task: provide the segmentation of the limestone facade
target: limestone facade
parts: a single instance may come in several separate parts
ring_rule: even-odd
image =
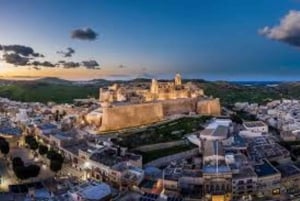
[[[192,83],[183,84],[181,78],[180,74],[176,74],[173,82],[159,82],[155,79],[153,79],[150,86],[146,87],[135,87],[122,86],[115,84],[107,88],[100,88],[99,100],[101,105],[101,112],[94,116],[98,119],[100,131],[116,130],[144,125],[160,121],[171,115],[196,113],[194,114],[212,115],[216,116],[220,115],[221,111],[220,103],[219,99],[208,98],[204,94],[203,90]]]

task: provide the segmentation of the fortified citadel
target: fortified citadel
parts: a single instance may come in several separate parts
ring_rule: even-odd
[[[218,116],[221,110],[220,103],[218,98],[213,99],[205,96],[203,90],[197,87],[195,84],[191,83],[182,84],[181,76],[177,73],[173,82],[158,82],[156,79],[152,79],[151,86],[142,87],[136,87],[120,86],[115,84],[107,88],[100,88],[99,95],[99,99],[101,107],[94,111],[86,115],[86,121],[91,124],[97,125],[100,131],[107,131],[116,130],[149,124],[161,121],[172,115],[185,114],[198,114]]]

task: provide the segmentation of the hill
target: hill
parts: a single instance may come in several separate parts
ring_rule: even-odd
[[[91,97],[98,98],[99,87],[107,86],[116,82],[129,84],[134,86],[143,83],[151,83],[150,79],[137,78],[137,79],[126,81],[118,80],[120,81],[111,81],[103,79],[98,79],[87,81],[70,81],[57,78],[48,77],[43,79],[25,81],[25,80],[18,81],[14,80],[0,80],[0,96],[9,98],[15,100],[32,102],[31,101],[45,102],[52,101],[59,103],[72,102],[73,99],[78,98],[84,98]],[[206,95],[215,97],[219,97],[223,105],[231,105],[237,102],[241,102],[245,101],[250,102],[262,103],[269,100],[284,98],[293,98],[300,99],[300,82],[259,82],[261,83],[253,82],[235,82],[217,81],[213,82],[200,79],[194,79],[192,80],[184,80],[184,82],[192,81],[204,89]]]

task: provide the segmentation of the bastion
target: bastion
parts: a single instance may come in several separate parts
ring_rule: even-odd
[[[115,84],[107,88],[101,88],[99,96],[100,108],[86,115],[86,122],[95,126],[98,127],[99,131],[111,131],[140,126],[158,122],[163,120],[172,115],[185,114],[194,114],[219,116],[221,112],[220,102],[218,98],[211,98],[204,95],[204,91],[195,84],[191,83],[182,84],[181,76],[177,73],[173,82],[158,82],[157,80],[153,79],[149,88],[142,87],[132,88]]]

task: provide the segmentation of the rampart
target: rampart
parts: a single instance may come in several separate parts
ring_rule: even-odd
[[[162,101],[164,116],[167,116],[177,114],[181,114],[193,112],[196,112],[197,99],[195,98],[186,98],[182,99],[166,100]]]
[[[161,103],[144,103],[142,104],[131,104],[127,105],[104,108],[103,109],[102,123],[100,130],[103,131],[115,130],[127,128],[137,126],[153,123],[162,120],[164,116],[163,113],[163,108]]]
[[[207,115],[217,116],[221,114],[221,109],[220,102],[218,98],[214,99],[204,100],[200,100],[197,104],[197,112],[198,114]]]

